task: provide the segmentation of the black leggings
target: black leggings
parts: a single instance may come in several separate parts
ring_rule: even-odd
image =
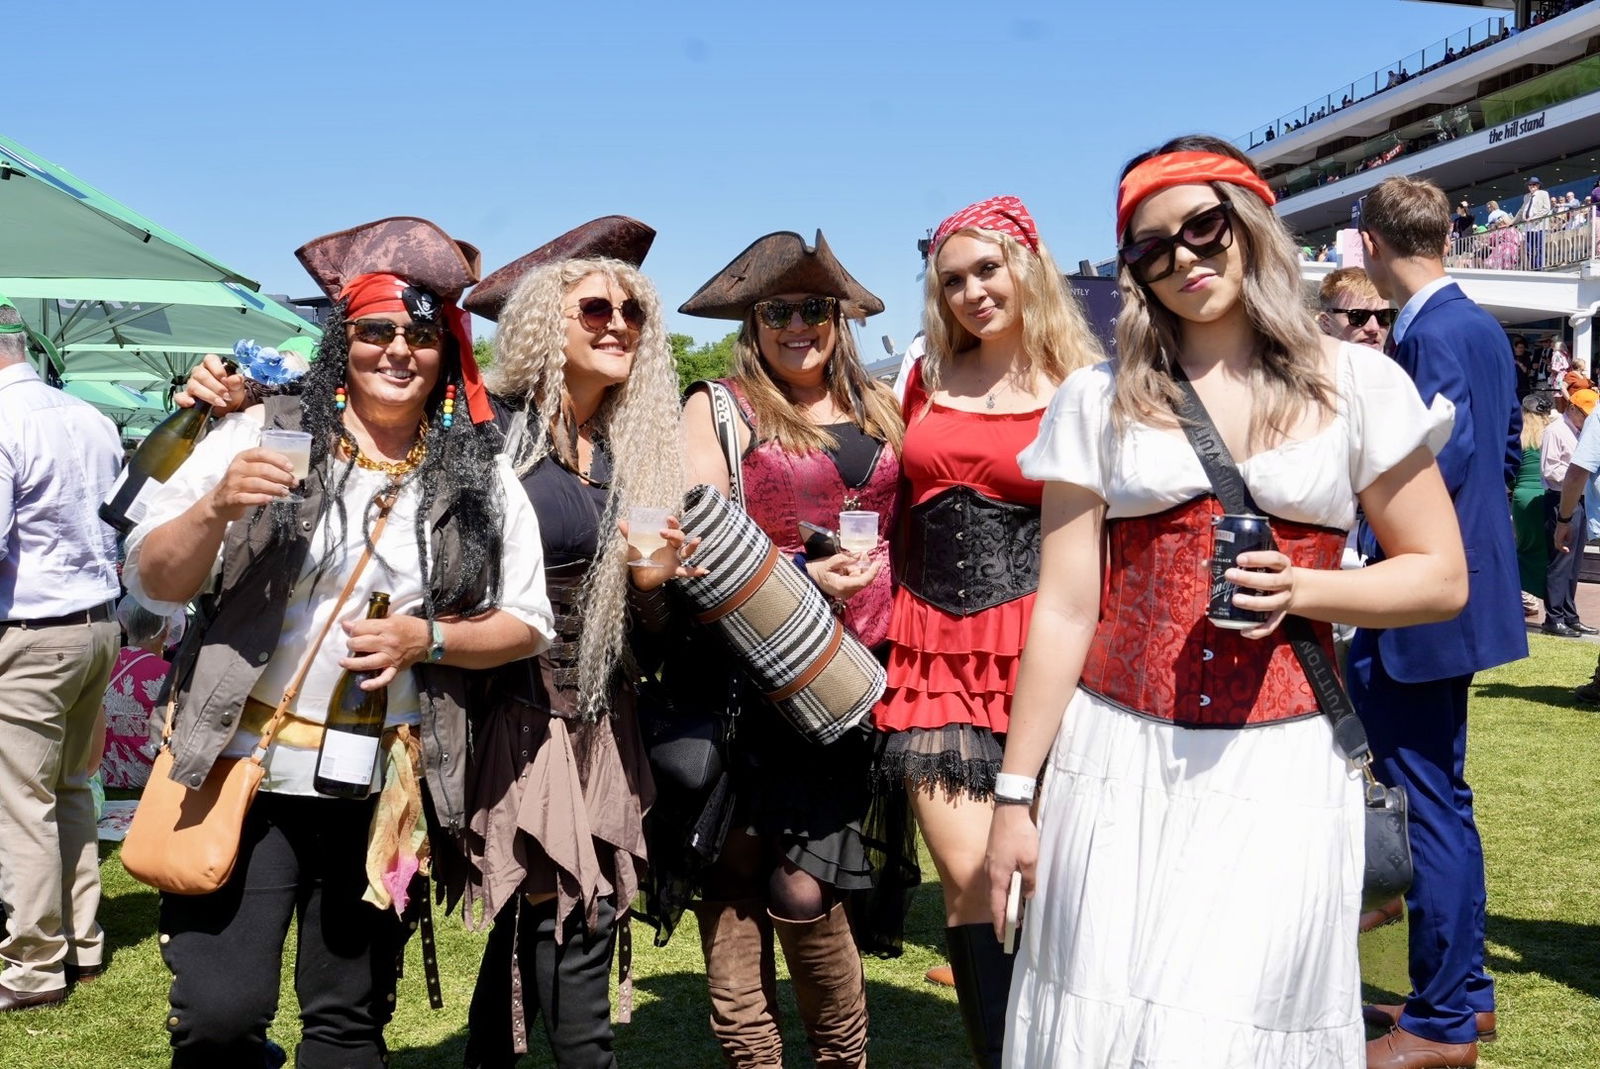
[[[366,836],[374,802],[258,794],[245,821],[238,864],[225,887],[204,896],[162,894],[159,925],[162,954],[173,975],[168,1021],[175,1069],[266,1069],[266,1030],[277,1010],[284,944],[291,915],[299,921],[294,980],[303,1022],[297,1069],[384,1069],[387,1052],[382,1033],[393,1012],[397,963],[407,932],[392,910],[380,910],[360,900],[366,886],[364,863]]]

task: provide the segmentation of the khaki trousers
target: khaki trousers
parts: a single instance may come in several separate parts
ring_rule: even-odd
[[[32,993],[57,990],[65,986],[64,963],[90,968],[102,964],[103,933],[95,918],[101,896],[93,800],[84,766],[90,757],[94,724],[118,649],[118,626],[110,621],[36,629],[0,627],[0,899],[7,912],[5,936],[0,939],[0,984],[15,991]]]

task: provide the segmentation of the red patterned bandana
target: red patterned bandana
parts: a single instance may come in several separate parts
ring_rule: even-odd
[[[344,302],[346,319],[351,320],[376,313],[406,312],[415,320],[434,320],[443,317],[457,344],[469,415],[475,425],[493,420],[493,411],[474,354],[468,315],[457,306],[444,304],[429,291],[413,286],[405,279],[386,273],[370,273],[353,278],[340,292],[340,300]]]
[[[936,255],[944,240],[959,230],[974,228],[995,231],[1009,235],[1036,254],[1039,248],[1038,230],[1032,216],[1019,198],[1009,195],[1000,195],[973,204],[951,215],[939,224],[930,243],[930,260]]]
[[[1270,187],[1250,166],[1231,157],[1208,152],[1186,151],[1161,154],[1150,158],[1133,168],[1122,180],[1119,187],[1116,218],[1117,240],[1122,241],[1132,217],[1139,204],[1153,194],[1175,186],[1223,181],[1252,191],[1270,207],[1277,201]]]

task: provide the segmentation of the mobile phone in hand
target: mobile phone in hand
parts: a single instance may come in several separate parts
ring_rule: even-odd
[[[837,555],[841,551],[835,532],[807,521],[799,521],[798,525],[801,542],[808,560],[818,560]]]
[[[1018,871],[1012,873],[1009,887],[1003,933],[1003,950],[1006,955],[1014,954],[1017,934],[1019,929],[1022,910],[1022,874]]]

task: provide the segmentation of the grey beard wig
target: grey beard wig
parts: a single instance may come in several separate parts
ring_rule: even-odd
[[[476,615],[497,606],[501,592],[503,543],[501,532],[505,511],[497,465],[499,440],[492,424],[474,425],[468,414],[456,340],[447,331],[440,376],[425,405],[426,456],[419,467],[405,477],[405,484],[418,483],[419,493],[415,534],[424,582],[424,614],[430,621],[441,615]],[[311,468],[325,471],[328,491],[321,520],[332,537],[336,517],[339,543],[347,533],[348,519],[343,494],[355,461],[341,461],[331,447],[336,440],[346,442],[354,453],[356,444],[334,403],[335,389],[345,385],[349,358],[343,304],[333,305],[317,355],[301,383],[302,428],[312,435]],[[454,536],[445,540],[441,551],[459,559],[455,583],[443,588],[447,572],[431,556],[429,518],[441,500],[453,520]],[[448,431],[439,418],[446,385],[456,385],[457,413]],[[274,523],[284,535],[293,531],[294,507],[274,506]],[[371,524],[363,511],[365,541],[371,542]]]

